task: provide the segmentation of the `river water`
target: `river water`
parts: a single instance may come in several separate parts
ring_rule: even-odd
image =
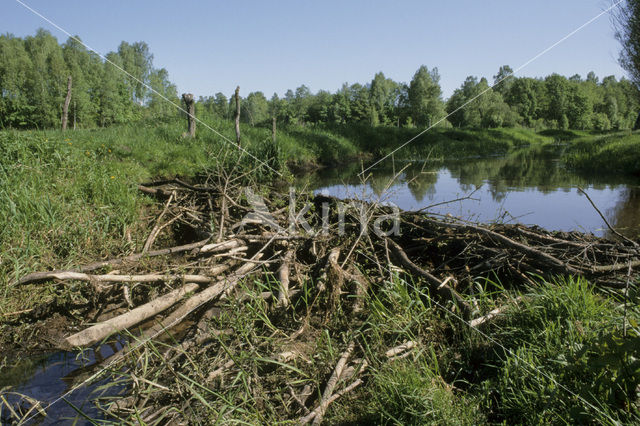
[[[362,168],[361,164],[325,169],[299,179],[298,186],[341,198],[354,198],[392,203],[405,210],[417,210],[438,204],[426,210],[431,213],[444,214],[480,222],[520,223],[528,225],[537,225],[551,230],[580,231],[608,237],[610,231],[598,213],[578,188],[584,189],[612,226],[623,234],[633,237],[640,235],[640,179],[636,177],[571,171],[562,162],[563,146],[519,150],[506,156],[498,156],[429,162],[421,160],[396,162],[388,161],[369,170],[365,182],[358,175]],[[468,196],[472,198],[450,203],[442,203]]]

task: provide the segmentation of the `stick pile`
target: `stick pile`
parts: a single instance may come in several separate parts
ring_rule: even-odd
[[[634,268],[640,265],[640,248],[631,240],[612,241],[574,232],[549,232],[539,228],[505,224],[482,225],[420,212],[398,212],[400,234],[383,235],[372,231],[376,220],[386,230],[393,228],[393,210],[386,206],[299,193],[291,206],[286,194],[271,188],[248,191],[240,184],[242,177],[219,173],[196,185],[177,179],[146,183],[138,189],[163,203],[161,212],[150,225],[149,237],[140,253],[96,262],[68,271],[46,271],[29,274],[13,284],[24,285],[45,281],[84,282],[96,290],[100,304],[117,307],[116,314],[66,337],[60,346],[67,348],[90,346],[147,322],[141,338],[158,338],[186,319],[191,319],[191,331],[178,350],[164,354],[167,360],[186,356],[185,348],[199,346],[224,331],[207,329],[206,319],[219,314],[226,300],[242,301],[251,282],[267,283],[258,296],[267,304],[270,322],[286,324],[287,330],[273,330],[274,337],[281,333],[292,346],[337,314],[347,317],[355,324],[367,313],[366,301],[384,282],[399,276],[413,285],[426,300],[430,298],[480,327],[502,311],[480,312],[473,297],[473,283],[486,276],[508,287],[536,286],[536,280],[561,275],[583,276],[599,287],[620,290],[635,282]],[[344,342],[345,349],[321,390],[289,386],[287,415],[304,423],[320,424],[330,403],[361,384],[368,364],[361,347],[353,340]],[[209,372],[207,381],[223,384],[225,375],[237,368],[237,360],[227,359]],[[146,421],[161,418],[157,405],[162,398],[145,398],[141,418]],[[383,348],[390,360],[409,355],[418,345],[407,341],[400,346]],[[273,359],[282,365],[305,356],[293,349],[273,354]],[[183,243],[168,248],[154,248],[161,237]],[[280,320],[285,312],[293,310],[300,319],[296,324]],[[140,398],[128,405],[121,402],[116,409],[123,413],[135,406],[140,410]],[[305,304],[297,303],[304,296]]]

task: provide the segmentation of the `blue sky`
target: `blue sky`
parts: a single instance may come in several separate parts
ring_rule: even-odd
[[[606,8],[610,3],[606,0],[539,0],[535,2],[515,0],[405,1],[332,1],[283,0],[277,1],[197,1],[134,0],[83,1],[22,0],[32,7],[103,54],[116,49],[120,41],[146,41],[154,55],[154,66],[167,68],[180,93],[187,91],[204,96],[220,91],[229,96],[239,84],[243,93],[260,90],[268,97],[305,84],[314,92],[321,89],[335,91],[344,82],[367,83],[378,70],[394,80],[408,82],[419,66],[439,67],[444,96],[448,97],[469,75],[492,77],[501,65],[508,64],[516,68]],[[601,77],[608,75],[624,76],[624,72],[617,64],[619,46],[614,38],[609,17],[604,16],[522,70],[520,75],[544,76],[554,72],[569,76],[578,73],[584,77],[591,70]],[[13,0],[1,0],[0,32],[23,36],[33,34],[39,26],[48,29],[62,42],[67,37]]]

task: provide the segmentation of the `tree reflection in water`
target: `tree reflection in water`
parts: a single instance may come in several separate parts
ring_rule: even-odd
[[[565,168],[561,160],[563,146],[539,146],[531,149],[522,149],[505,156],[485,158],[470,158],[440,162],[388,162],[373,169],[365,183],[358,176],[362,166],[358,163],[323,170],[301,178],[297,184],[313,190],[320,190],[341,198],[362,198],[392,202],[405,210],[415,210],[433,204],[458,198],[478,189],[474,196],[480,201],[468,200],[437,207],[431,212],[482,221],[517,221],[557,230],[579,230],[600,235],[606,234],[606,225],[584,197],[577,192],[577,186],[585,189],[612,225],[631,236],[636,236],[640,231],[640,191],[637,178],[613,175],[605,176],[578,174]],[[389,186],[390,181],[400,169],[397,179]]]

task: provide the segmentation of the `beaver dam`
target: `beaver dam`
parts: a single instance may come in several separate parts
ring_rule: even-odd
[[[38,400],[37,394],[2,400],[2,421],[50,421],[74,393],[99,381],[101,390],[90,396],[97,410],[91,417],[143,424],[239,422],[260,423],[289,420],[296,423],[377,422],[437,421],[440,414],[464,422],[514,420],[528,412],[517,411],[503,387],[482,384],[490,377],[496,383],[522,379],[547,398],[526,408],[536,415],[555,417],[570,409],[575,420],[632,419],[637,413],[637,372],[617,381],[606,402],[592,387],[596,381],[577,373],[568,378],[556,373],[557,354],[530,358],[517,344],[527,341],[524,330],[538,318],[566,318],[558,326],[583,331],[547,344],[576,343],[562,370],[597,356],[596,344],[605,332],[615,334],[609,323],[575,317],[562,301],[577,303],[592,294],[594,317],[605,317],[598,306],[611,306],[626,342],[637,343],[637,309],[627,306],[636,295],[640,245],[620,234],[614,241],[576,232],[548,232],[540,228],[500,224],[485,225],[421,212],[399,211],[388,206],[250,185],[243,176],[219,172],[191,183],[176,179],[145,183],[138,189],[157,200],[154,217],[149,220],[148,238],[141,251],[64,270],[43,271],[26,275],[11,285],[27,287],[53,283],[58,295],[71,293],[72,303],[51,302],[12,317],[13,324],[37,324],[42,332],[30,338],[34,347],[61,350],[98,348],[116,339],[119,345],[73,378],[69,387],[54,399]],[[430,380],[415,383],[414,371],[430,367]],[[64,328],[45,332],[52,317],[64,318]],[[543,305],[540,294],[554,294],[555,302]],[[517,368],[516,379],[500,376],[508,368]],[[530,345],[546,338],[533,332]],[[109,386],[118,386],[119,392],[104,393]],[[527,384],[512,385],[526,394]],[[431,409],[418,410],[426,400]],[[570,293],[578,288],[585,296]]]

